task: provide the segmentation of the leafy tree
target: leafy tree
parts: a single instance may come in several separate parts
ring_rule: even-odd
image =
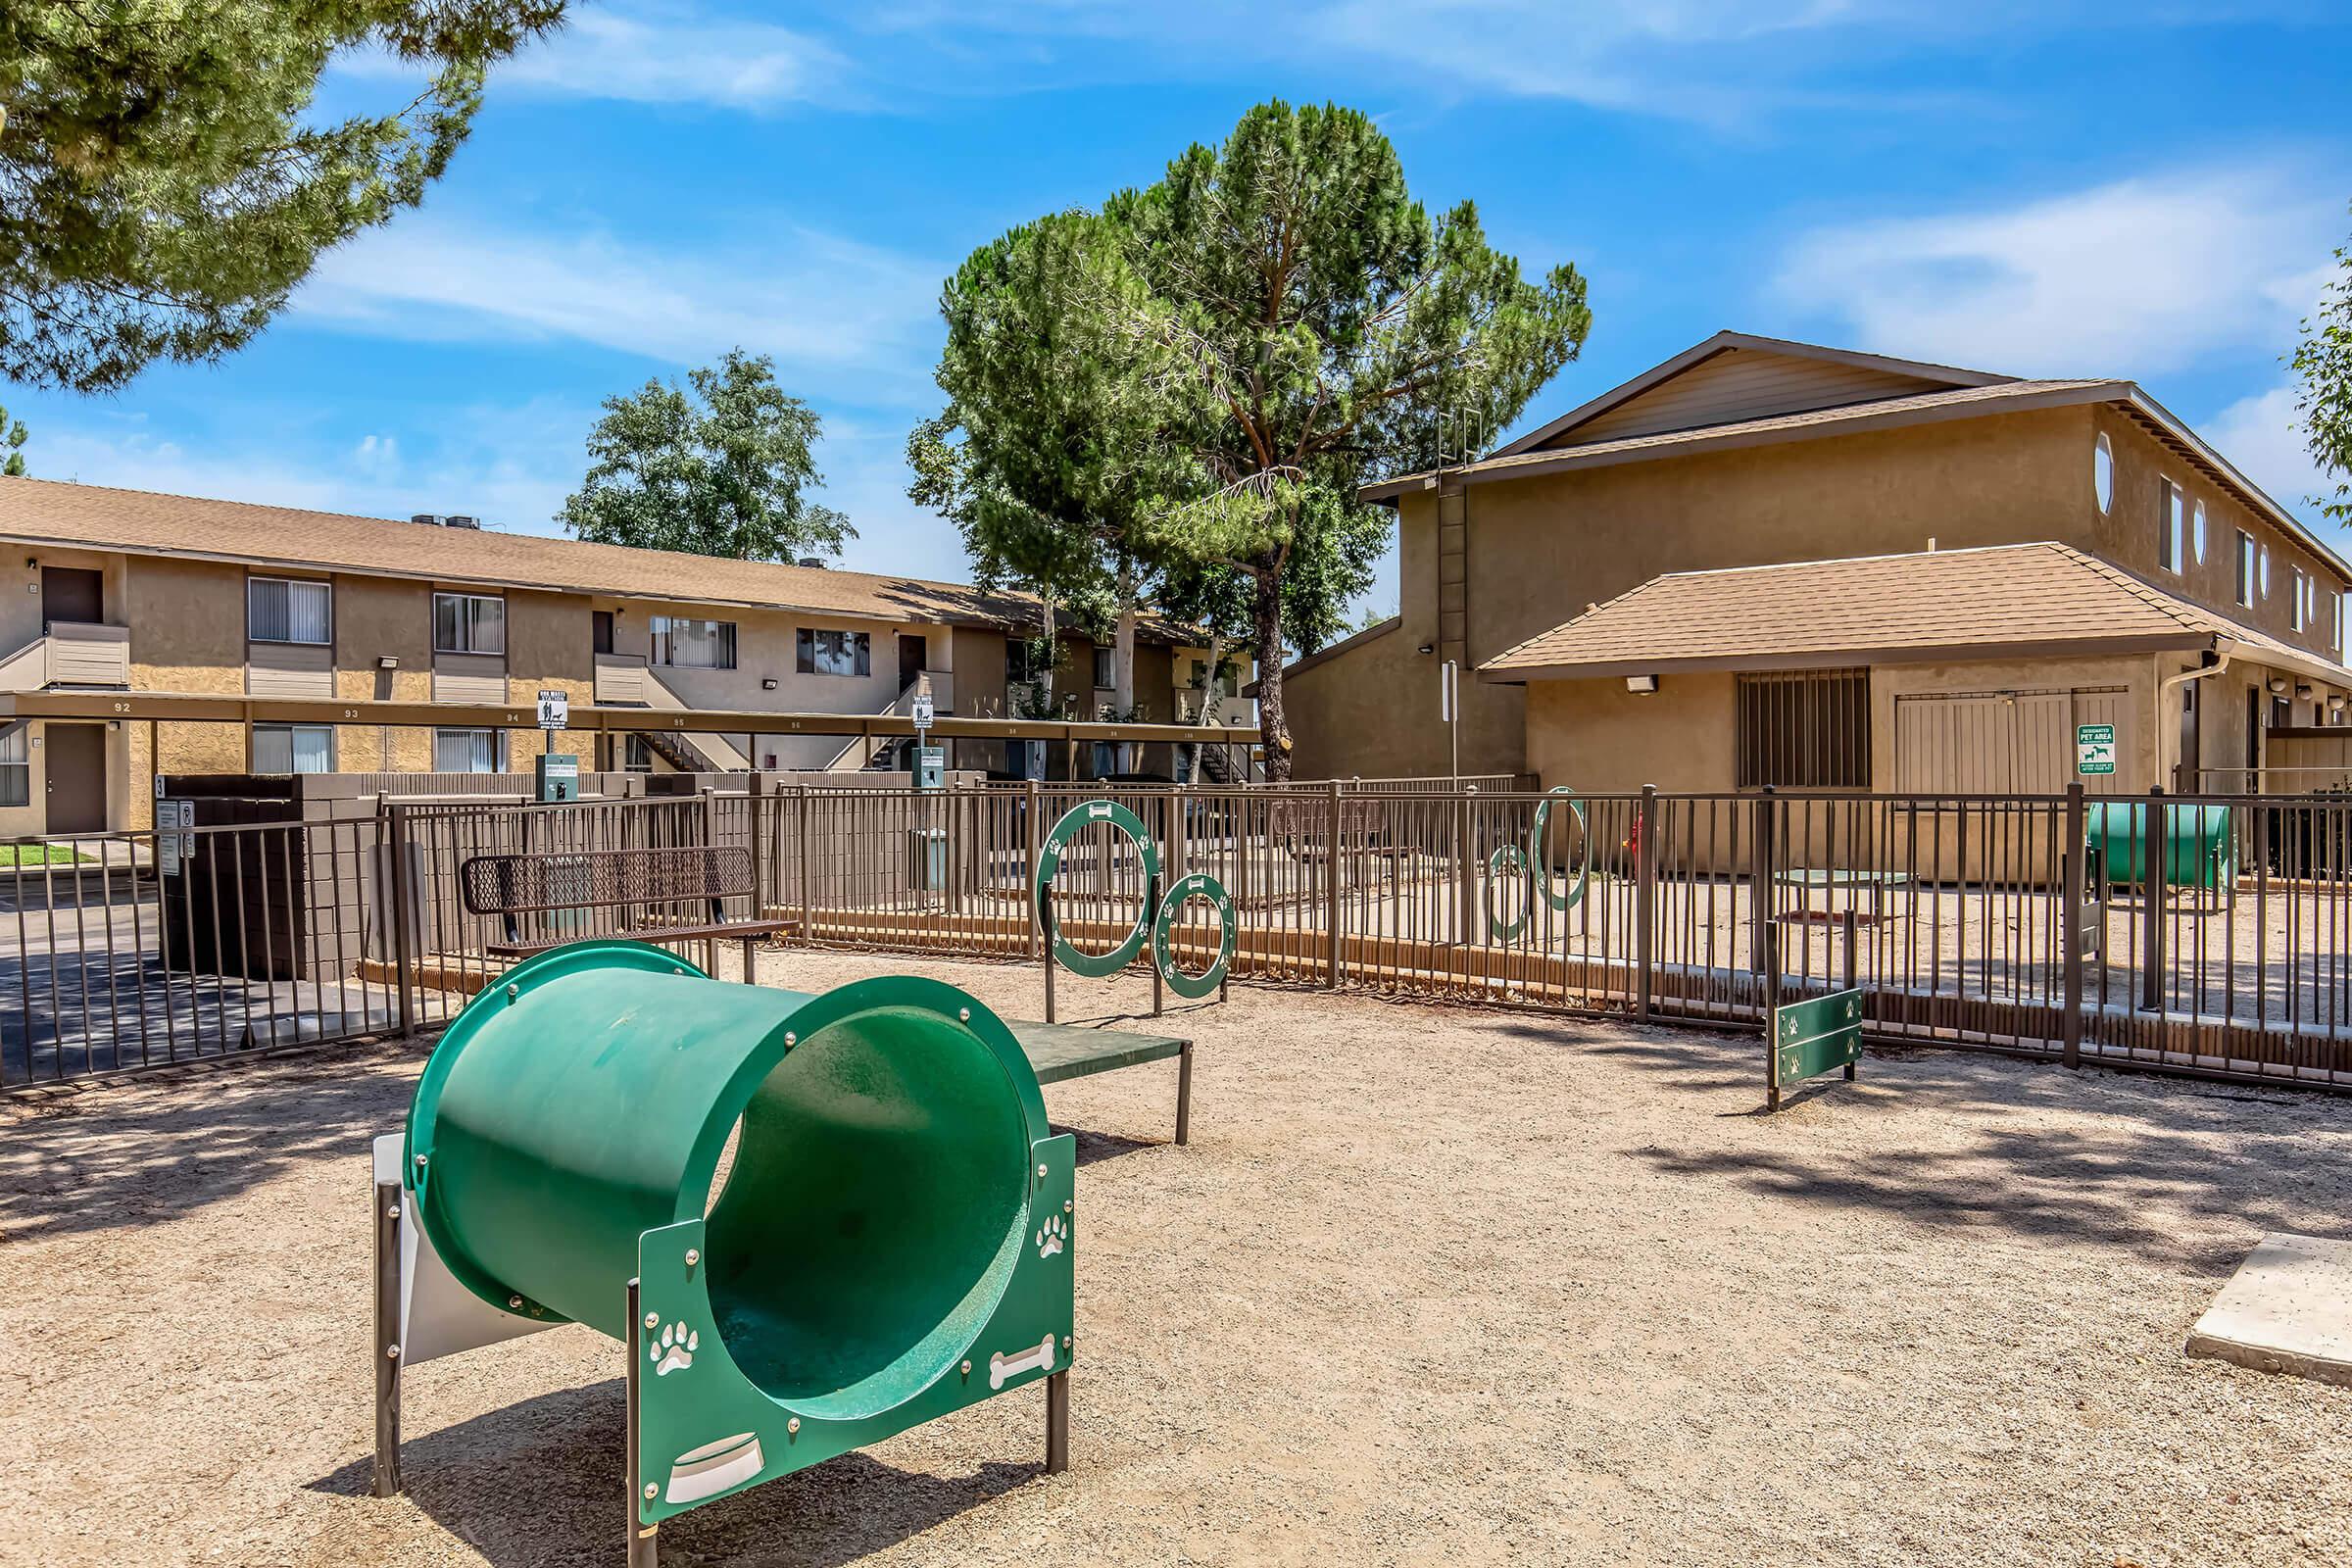
[[[1121,192],[1104,205],[1149,298],[1109,297],[1143,376],[1172,401],[1171,444],[1191,467],[1174,466],[1147,532],[1170,553],[1238,570],[1250,580],[1261,730],[1270,777],[1286,779],[1291,768],[1281,668],[1287,644],[1310,650],[1335,634],[1388,538],[1388,516],[1355,501],[1360,483],[1434,464],[1445,426],[1507,426],[1539,387],[1578,353],[1591,324],[1584,280],[1571,266],[1555,268],[1540,286],[1523,281],[1516,262],[1488,245],[1473,205],[1465,201],[1435,221],[1410,198],[1395,149],[1364,114],[1336,107],[1296,109],[1277,100],[1249,111],[1220,149],[1195,144],[1149,190]]]
[[[0,461],[0,476],[23,476],[27,470],[22,450],[27,438],[27,430],[21,420],[13,420],[4,407],[0,407],[0,449],[5,449],[5,459]]]
[[[208,361],[240,347],[264,327],[324,250],[416,203],[468,132],[488,66],[559,23],[564,0],[212,0],[197,6],[178,0],[14,0],[0,7],[0,377],[88,392],[121,387],[154,360]],[[423,90],[394,111],[324,123],[311,116],[319,75],[338,54],[382,49],[425,74]]]
[[[819,416],[802,401],[782,393],[774,379],[772,359],[729,350],[718,366],[691,369],[688,388],[652,379],[636,394],[612,397],[587,442],[592,461],[581,489],[569,498],[556,518],[581,540],[745,560],[786,560],[813,551],[836,553],[856,532],[842,514],[805,498],[803,489],[822,483],[810,452],[822,429]]]
[[[2289,362],[2301,380],[2296,409],[2304,423],[2309,450],[2324,471],[2339,478],[2331,496],[2309,498],[2331,520],[2352,527],[2352,243],[2333,252],[2338,274],[2326,288],[2315,316],[2302,323],[2301,338]]]
[[[1119,323],[1148,303],[1126,261],[1122,239],[1094,215],[1066,211],[1016,228],[975,251],[944,287],[940,306],[949,330],[935,377],[950,401],[942,415],[917,426],[909,440],[910,495],[955,522],[983,584],[1018,583],[1082,613],[1102,610],[1112,630],[1114,702],[1123,714],[1134,710],[1135,615],[1159,573],[1159,553],[1144,529],[1162,445],[1158,425],[1165,404]]]

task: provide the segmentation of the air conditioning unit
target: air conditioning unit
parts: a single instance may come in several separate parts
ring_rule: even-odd
[[[823,569],[828,565],[824,558],[813,556],[801,557],[797,564],[804,568]]]
[[[444,527],[479,530],[481,526],[478,516],[467,514],[450,514],[443,519]]]
[[[416,524],[439,526],[445,521],[441,514],[412,514],[411,521]]]

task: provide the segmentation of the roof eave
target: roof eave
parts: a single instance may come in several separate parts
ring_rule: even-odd
[[[1523,684],[1537,680],[1603,679],[1636,675],[1709,672],[1757,672],[1862,665],[2002,662],[2035,659],[2136,655],[2174,651],[2201,652],[2213,648],[2222,638],[2184,628],[2180,632],[2115,637],[2093,637],[2026,642],[1966,642],[1928,646],[1810,649],[1771,655],[1717,655],[1655,659],[1626,659],[1506,667],[1480,666],[1478,679],[1490,684]]]
[[[1369,503],[1392,501],[1411,491],[1437,488],[1442,473],[1465,485],[1497,482],[1572,470],[1814,440],[1959,419],[2090,403],[2123,401],[2133,388],[2129,381],[2102,381],[2083,386],[2055,388],[1992,400],[1869,413],[1870,404],[1854,405],[1855,414],[1811,425],[1766,429],[1727,429],[1711,435],[1701,432],[1669,444],[1613,451],[1566,448],[1543,460],[1491,466],[1485,464],[1413,474],[1358,488],[1357,500]]]

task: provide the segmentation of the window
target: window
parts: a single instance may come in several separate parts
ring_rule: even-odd
[[[1110,690],[1115,686],[1114,658],[1114,649],[1097,647],[1093,651],[1094,687],[1099,690]]]
[[[0,807],[22,807],[29,804],[29,779],[28,725],[21,722],[0,731]]]
[[[2207,511],[2205,503],[2201,500],[2195,503],[2193,509],[2191,534],[2194,561],[2200,564],[2205,562],[2207,553]]]
[[[1024,640],[1008,640],[1007,645],[1007,680],[1013,684],[1025,684],[1036,681],[1046,673],[1047,665],[1043,643]]]
[[[502,597],[438,592],[434,596],[434,651],[461,654],[504,654],[505,604]]]
[[[438,729],[434,731],[434,769],[441,772],[489,773],[502,771],[501,731],[481,727],[477,729]]]
[[[2331,647],[2340,654],[2344,650],[2347,609],[2348,602],[2352,597],[2344,590],[2339,590],[2332,595],[2334,607]]]
[[[253,768],[258,773],[326,773],[334,771],[334,733],[333,726],[256,723],[253,728]]]
[[[623,771],[637,773],[651,773],[653,769],[653,759],[651,749],[643,734],[631,733],[626,736],[623,757]]]
[[[248,578],[248,636],[250,641],[294,644],[323,645],[331,642],[331,588],[328,583],[259,577]]]
[[[2258,553],[2258,583],[2260,595],[2265,601],[2270,597],[2271,575],[2271,558],[2267,544],[2260,547]]]
[[[2310,604],[2309,592],[2311,581],[2300,567],[2292,567],[2290,578],[2290,589],[2292,600],[2290,611],[2290,623],[2293,630],[2300,631],[2306,629]]]
[[[870,636],[863,632],[818,630],[803,627],[796,632],[796,667],[799,673],[862,677],[870,674]]]
[[[2256,542],[2249,533],[2241,530],[2237,534],[2237,549],[2235,593],[2237,605],[2249,607],[2254,603],[2256,564]]]
[[[2092,474],[2095,500],[2100,513],[2104,514],[2110,511],[2113,497],[2114,464],[2112,450],[2108,436],[2102,432],[2095,439]]]
[[[1230,658],[1221,662],[1219,677],[1215,683],[1216,688],[1226,699],[1239,699],[1240,673],[1238,664]],[[1202,690],[1207,686],[1208,662],[1203,656],[1191,665],[1190,685],[1193,690]]]
[[[2163,514],[2160,525],[2159,564],[2166,570],[2178,573],[2182,569],[2185,517],[2184,497],[2178,484],[2166,479],[2163,484]]]
[[[1828,669],[1740,675],[1737,679],[1736,749],[1738,788],[1867,788],[1870,761],[1869,684],[1867,669]]]
[[[736,667],[736,624],[729,622],[655,615],[651,619],[652,663],[676,667],[732,669]]]

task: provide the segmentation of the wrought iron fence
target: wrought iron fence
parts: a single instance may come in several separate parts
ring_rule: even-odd
[[[86,836],[0,872],[0,1087],[12,1088],[259,1050],[430,1028],[524,951],[578,936],[624,935],[695,948],[723,973],[741,960],[711,946],[711,929],[760,921],[787,941],[1037,959],[1043,949],[1031,898],[1041,844],[1062,814],[1086,801],[1112,798],[1141,819],[1157,864],[1108,827],[1086,825],[1069,842],[1049,895],[1057,931],[1084,953],[1111,952],[1176,878],[1204,870],[1233,896],[1236,978],[1754,1027],[1777,1002],[1858,985],[1877,1037],[2266,1081],[2352,1086],[2352,797],[1803,794],[1568,794],[1517,789],[1396,787],[1351,781],[1303,786],[998,785],[940,790],[806,788],[537,806],[386,802],[372,817]],[[581,891],[502,915],[471,912],[462,893],[468,860],[535,857],[541,886]],[[646,870],[664,855],[718,848],[750,873],[723,895]],[[1172,931],[1179,962],[1205,964],[1217,938],[1205,906],[1192,906]],[[629,877],[593,875],[598,858],[619,850]]]

